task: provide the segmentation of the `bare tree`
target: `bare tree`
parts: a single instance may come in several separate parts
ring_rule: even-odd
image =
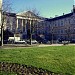
[[[39,12],[36,8],[29,8],[31,7],[24,9],[27,11],[31,11],[32,12],[37,16],[41,15],[40,14],[40,10]],[[23,10],[23,11],[24,11],[25,10]]]
[[[67,35],[67,37],[66,38],[68,39],[68,43],[70,40],[70,36],[71,32],[70,27],[67,27],[65,30],[65,31]]]
[[[11,2],[10,4],[9,0],[3,0],[2,7],[2,19],[1,32],[1,46],[3,46],[3,35],[4,25],[3,27],[6,17],[6,13],[11,11],[12,7],[11,9]]]
[[[40,14],[40,12],[35,8],[31,10],[35,15],[39,16]]]
[[[29,26],[30,26],[28,30],[29,38],[30,42],[30,46],[32,43],[32,38],[33,40],[32,35],[35,28],[35,24],[34,26],[32,20],[30,24]],[[26,11],[30,11],[34,14],[35,14],[36,17],[40,17],[39,14],[40,16],[40,12],[35,8],[27,8]]]
[[[5,12],[11,12],[12,8],[11,5],[13,4],[9,1],[11,0],[3,0],[2,7],[2,11]]]

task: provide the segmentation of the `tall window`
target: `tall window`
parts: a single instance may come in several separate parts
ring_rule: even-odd
[[[58,20],[58,26],[60,26],[60,20]]]
[[[70,25],[70,19],[68,19],[69,23]]]
[[[61,32],[61,34],[65,32],[64,31],[63,29],[59,32]]]
[[[55,21],[55,26],[57,26],[57,21]]]
[[[63,21],[61,21],[61,26],[63,26]]]

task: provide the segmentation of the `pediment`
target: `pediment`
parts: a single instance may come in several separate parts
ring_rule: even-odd
[[[17,16],[26,17],[34,18],[43,19],[39,16],[38,16],[32,12],[31,11],[27,11],[27,12],[18,13]]]
[[[33,12],[29,11],[25,12],[22,12],[17,14],[17,15],[24,16],[32,17],[36,17],[36,16]]]

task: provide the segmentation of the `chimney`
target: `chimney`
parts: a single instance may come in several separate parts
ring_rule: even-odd
[[[71,10],[71,13],[73,13],[73,10]]]
[[[64,13],[63,14],[64,16]]]
[[[58,15],[55,15],[55,17],[58,17]]]
[[[75,5],[73,5],[73,13],[75,13]]]
[[[51,16],[50,19],[52,18]]]
[[[73,10],[75,6],[75,5],[73,5]]]

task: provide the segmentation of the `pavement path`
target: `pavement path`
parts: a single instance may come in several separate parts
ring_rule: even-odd
[[[63,44],[35,44],[31,45],[19,44],[7,44],[2,47],[0,47],[1,48],[7,49],[14,48],[19,48],[17,47],[21,48],[25,48],[38,47],[42,47],[55,46],[63,46]],[[75,46],[75,44],[67,44],[67,46],[72,46],[70,45],[74,46],[73,45]]]
[[[38,46],[38,47],[42,47],[53,46],[62,46],[64,44],[41,44],[39,45]]]

